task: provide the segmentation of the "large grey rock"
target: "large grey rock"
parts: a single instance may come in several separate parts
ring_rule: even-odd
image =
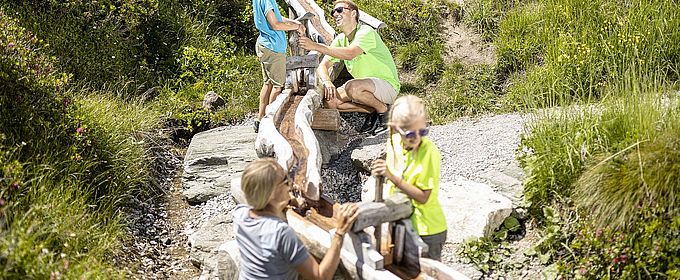
[[[351,156],[353,166],[358,170],[362,172],[370,173],[371,167],[372,162],[377,159],[382,158],[384,159],[386,154],[385,150],[385,146],[384,142],[379,144],[374,144],[363,146],[352,151]]]
[[[488,185],[463,179],[459,179],[453,182],[446,182],[440,184],[439,198],[446,217],[448,228],[447,242],[459,243],[471,237],[475,238],[484,236],[489,237],[503,222],[512,212],[512,203],[508,198],[493,191],[493,189]]]
[[[187,201],[192,204],[201,203],[219,195],[226,193],[229,189],[229,185],[232,175],[239,173],[245,168],[246,164],[258,158],[252,146],[257,135],[250,126],[245,127],[223,127],[217,128],[197,134],[192,138],[184,160],[184,172],[182,176],[183,190],[182,194]]]
[[[219,253],[218,250],[221,245],[230,240],[234,239],[232,220],[232,213],[220,213],[204,223],[199,229],[188,237],[188,241],[191,248],[190,255],[190,259],[193,264],[201,268],[203,272],[201,277],[210,276],[205,279],[212,279],[216,277],[218,272],[217,263]]]

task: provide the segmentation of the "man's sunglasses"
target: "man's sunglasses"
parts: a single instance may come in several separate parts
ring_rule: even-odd
[[[345,10],[344,9],[352,10],[351,8],[347,7],[340,6],[335,8],[334,8],[331,13],[331,16],[333,16],[337,13],[341,13]]]
[[[418,135],[421,137],[426,136],[429,132],[429,128],[424,128],[420,129],[416,132],[417,131],[403,131],[401,128],[397,127],[396,128],[398,131],[404,138],[409,139],[413,139]]]

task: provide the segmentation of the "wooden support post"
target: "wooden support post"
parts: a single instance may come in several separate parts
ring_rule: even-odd
[[[352,227],[352,231],[357,232],[371,226],[375,226],[382,223],[395,221],[407,218],[412,214],[412,206],[408,197],[402,193],[395,193],[380,203],[376,202],[362,202],[358,204],[358,216]]]
[[[340,115],[338,110],[336,109],[321,108],[316,110],[313,116],[313,120],[311,125],[313,129],[318,130],[337,131],[341,124]]]

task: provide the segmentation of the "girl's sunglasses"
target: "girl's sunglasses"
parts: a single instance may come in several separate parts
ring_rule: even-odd
[[[416,132],[417,131],[404,131],[400,128],[397,126],[395,126],[398,131],[404,138],[409,139],[414,139],[418,135],[421,137],[426,136],[429,132],[429,128],[424,128],[420,129]]]
[[[336,13],[342,13],[344,10],[345,9],[351,10],[351,8],[347,7],[340,6],[335,8],[334,8],[331,13],[331,16],[335,16]]]

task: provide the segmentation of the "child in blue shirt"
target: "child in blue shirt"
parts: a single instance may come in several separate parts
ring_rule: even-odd
[[[285,81],[286,75],[285,70],[287,41],[285,31],[297,30],[301,33],[304,33],[304,27],[300,22],[290,19],[281,16],[280,12],[275,0],[253,0],[252,4],[253,6],[254,22],[259,34],[256,44],[256,51],[258,58],[261,63],[264,82],[259,97],[259,111],[258,118],[255,122],[255,133],[259,128],[259,120],[264,116],[266,106],[275,100],[278,95],[281,91]]]

